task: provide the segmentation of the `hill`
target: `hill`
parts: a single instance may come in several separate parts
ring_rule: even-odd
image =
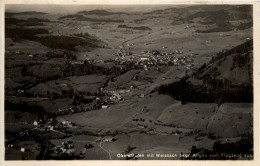
[[[229,50],[225,50],[213,56],[211,60],[207,66],[202,66],[195,74],[196,78],[202,79],[205,80],[210,77],[212,80],[213,78],[217,80],[225,79],[229,81],[234,85],[240,85],[245,84],[249,86],[253,86],[252,84],[253,80],[252,75],[253,77],[253,40],[250,40],[246,42]]]
[[[49,47],[50,48],[56,49],[75,50],[77,46],[84,46],[88,48],[89,49],[93,48],[97,48],[101,42],[101,41],[92,36],[88,35],[87,33],[83,34],[79,37],[73,36],[69,36],[59,35],[61,36],[54,35],[50,35],[48,31],[42,28],[12,28],[6,27],[6,37],[8,37],[14,40],[15,41],[28,40],[38,42],[45,46]],[[37,35],[43,34],[46,36],[39,36]],[[63,42],[66,41],[68,42]]]
[[[47,19],[31,18],[26,19],[28,20],[24,20],[13,18],[7,18],[6,17],[5,22],[7,25],[7,26],[11,25],[22,26],[40,26],[45,25],[42,23],[46,22],[50,22],[51,21]]]
[[[237,103],[246,102],[253,103],[253,83],[252,79],[253,67],[253,42],[254,41],[250,40],[232,49],[219,53],[212,57],[211,61],[207,64],[202,65],[199,69],[189,76],[187,75],[178,82],[174,82],[170,84],[161,86],[157,89],[159,93],[171,95],[175,100],[181,100],[183,104],[188,102],[205,103],[219,103],[228,102]]]
[[[78,14],[73,14],[75,15],[69,15],[63,16],[57,19],[60,19],[58,20],[69,19],[74,19],[79,21],[83,21],[96,22],[100,23],[103,22],[108,22],[117,23],[121,23],[125,21],[123,20],[111,19],[105,18],[101,19],[103,18],[92,18],[86,17],[82,15]]]
[[[252,27],[252,21],[253,17],[252,16],[253,12],[252,6],[248,5],[242,5],[244,6],[236,5],[218,5],[206,6],[196,5],[192,7],[170,8],[161,10],[157,10],[145,13],[145,15],[158,15],[158,14],[172,18],[172,25],[177,25],[189,23],[190,24],[194,23],[198,23],[207,26],[214,26],[212,27],[196,31],[200,33],[223,32],[227,32],[236,29],[247,29]]]
[[[110,15],[122,15],[120,14],[130,15],[128,13],[120,12],[111,12],[104,10],[93,10],[89,11],[82,11],[78,12],[78,14],[91,15],[105,16]]]
[[[6,16],[21,15],[45,15],[48,13],[40,12],[31,11],[27,11],[25,12],[6,12],[5,15]]]

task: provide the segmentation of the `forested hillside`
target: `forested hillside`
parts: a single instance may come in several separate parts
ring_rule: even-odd
[[[202,65],[198,70],[189,76],[184,77],[180,81],[171,83],[172,84],[163,85],[158,88],[158,92],[161,94],[167,94],[171,96],[177,100],[180,100],[184,103],[190,102],[201,103],[215,103],[230,102],[234,103],[247,102],[253,102],[253,73],[253,52],[252,54],[253,46],[253,42],[254,41],[250,40],[238,46],[226,51],[221,52],[212,57],[211,61],[207,64]]]

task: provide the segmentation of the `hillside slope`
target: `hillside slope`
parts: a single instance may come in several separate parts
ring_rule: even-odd
[[[177,100],[181,100],[183,104],[188,102],[203,103],[217,103],[219,104],[224,102],[239,103],[243,102],[248,103],[253,103],[253,74],[253,42],[254,41],[250,40],[238,46],[226,51],[219,53],[212,57],[212,60],[207,64],[202,65],[200,68],[189,76],[188,75],[180,80],[181,81],[170,83],[172,84],[163,85],[158,88],[158,92],[163,94],[167,94],[171,96]]]

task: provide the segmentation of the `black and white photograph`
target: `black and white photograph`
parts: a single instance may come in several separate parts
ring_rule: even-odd
[[[254,127],[254,76],[253,72],[254,52],[254,21],[252,4],[143,4],[116,5],[112,4],[101,5],[97,4],[6,4],[4,11],[4,111],[4,161],[35,160],[172,160],[176,161],[191,160],[215,160],[219,161],[232,160],[244,160],[251,161],[255,160]]]

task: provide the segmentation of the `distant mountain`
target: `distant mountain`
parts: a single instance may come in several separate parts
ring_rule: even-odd
[[[10,12],[6,12],[5,15],[6,16],[21,15],[44,15],[48,13],[40,12],[29,11],[27,12],[16,12],[18,13]]]
[[[230,23],[232,21],[252,21],[252,7],[250,11],[250,6],[241,6],[243,7],[237,6],[227,6],[223,8],[218,10],[208,11],[203,11],[195,13],[186,18],[188,21],[192,21],[195,19],[201,19],[200,23],[205,25],[209,25],[216,24],[217,27],[215,28],[210,29],[206,30],[200,30],[199,32],[203,33],[218,32],[223,32],[232,30],[235,28],[240,29],[244,29],[252,27],[251,24],[246,23],[243,25],[241,24],[237,26]]]
[[[242,30],[250,28],[254,25],[252,24],[253,16],[253,10],[252,5],[197,5],[194,6],[183,7],[177,8],[171,8],[159,10],[155,10],[150,12],[144,13],[144,15],[162,15],[163,17],[167,17],[172,19],[172,25],[178,25],[186,23],[199,23],[205,25],[215,25],[217,26],[211,29],[201,30],[197,31],[201,33],[222,32],[230,31],[236,29]],[[230,23],[233,21],[240,21],[241,23],[237,25]]]
[[[76,14],[92,15],[104,16],[111,15],[121,15],[122,14],[129,15],[129,13],[119,12],[111,12],[104,10],[93,10],[89,11],[81,11]]]
[[[144,15],[157,14],[170,14],[174,13],[179,12],[185,13],[188,12],[188,8],[184,7],[179,8],[177,7],[173,7],[175,8],[171,8],[163,9],[155,10],[148,12],[143,13]]]
[[[175,7],[163,9],[155,10],[148,12],[143,13],[146,14],[169,14],[179,12],[189,13],[189,15],[196,14],[194,13],[201,12],[215,12],[221,10],[223,10],[233,12],[247,13],[252,15],[252,9],[253,11],[252,5],[191,5],[193,6],[188,5],[187,6]]]

